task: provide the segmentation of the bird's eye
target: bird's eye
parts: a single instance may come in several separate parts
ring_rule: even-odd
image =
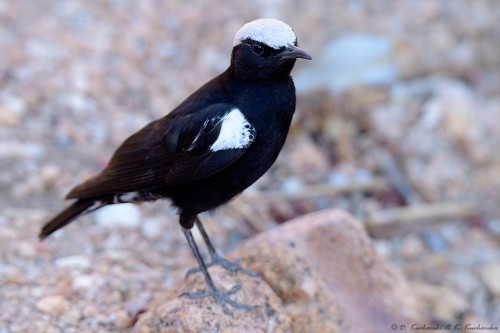
[[[258,55],[262,55],[264,51],[264,50],[263,46],[262,46],[258,44],[252,44],[252,49],[254,53]]]

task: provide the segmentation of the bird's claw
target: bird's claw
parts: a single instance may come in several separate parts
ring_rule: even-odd
[[[216,288],[210,288],[206,290],[200,291],[195,291],[183,293],[181,296],[188,296],[189,298],[196,299],[212,296],[216,301],[222,308],[226,314],[233,316],[233,312],[229,309],[228,305],[229,305],[237,309],[252,310],[256,308],[256,305],[243,304],[234,300],[230,298],[231,295],[236,293],[241,289],[241,285],[236,285],[228,292],[224,292]]]
[[[198,267],[194,267],[190,269],[186,272],[185,276],[185,280],[186,279],[191,275],[198,272],[201,272],[201,269]],[[211,263],[207,263],[206,266],[207,268],[211,266]]]
[[[232,272],[236,272],[240,271],[250,276],[255,277],[261,277],[261,274],[258,273],[246,268],[241,265],[237,263],[241,261],[241,258],[238,259],[234,261],[232,261],[222,258],[224,257],[217,256],[214,261],[216,265],[217,264],[226,269]]]
[[[248,269],[237,263],[241,261],[241,258],[234,261],[229,261],[231,260],[226,259],[219,255],[213,255],[212,260],[208,263],[206,265],[207,268],[214,265],[218,265],[231,272],[236,272],[240,271],[250,276],[255,277],[261,277],[261,274]],[[201,271],[200,267],[195,267],[190,269],[186,273],[185,278],[189,277],[190,275]]]

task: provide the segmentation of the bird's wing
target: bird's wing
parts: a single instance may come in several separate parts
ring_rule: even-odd
[[[104,170],[95,177],[74,188],[66,198],[87,198],[105,195],[159,189],[166,186],[174,186],[191,181],[206,178],[223,170],[239,158],[253,142],[256,134],[253,126],[249,123],[238,109],[222,103],[213,104],[194,112],[165,117],[151,123],[127,139],[117,150]]]

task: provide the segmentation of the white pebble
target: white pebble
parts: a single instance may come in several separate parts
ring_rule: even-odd
[[[39,300],[36,304],[37,310],[47,313],[55,315],[61,314],[63,312],[68,308],[69,304],[62,296],[56,295],[51,296],[47,296]]]
[[[162,232],[162,227],[165,223],[164,219],[157,217],[159,218],[149,218],[144,221],[141,225],[141,231],[144,236],[151,239],[161,236]]]
[[[287,193],[295,193],[299,192],[304,189],[304,184],[302,180],[297,177],[291,177],[293,178],[289,178],[283,182],[282,187],[283,191]]]
[[[68,256],[56,259],[55,261],[55,265],[59,267],[63,267],[78,268],[85,269],[91,266],[91,261],[87,256],[83,255],[71,255],[73,256]]]
[[[73,280],[73,288],[86,290],[92,288],[90,287],[95,287],[99,284],[98,281],[98,277],[94,275],[90,275],[86,274],[88,275],[82,275],[76,276]]]
[[[118,204],[101,208],[96,212],[95,217],[96,222],[100,225],[106,227],[118,227],[133,228],[137,227],[140,223],[141,218],[141,214],[139,209],[136,205],[132,204]]]

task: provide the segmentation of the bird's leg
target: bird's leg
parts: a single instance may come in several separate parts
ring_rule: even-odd
[[[241,286],[237,285],[232,288],[229,292],[224,292],[216,287],[209,273],[202,257],[192,235],[190,228],[186,228],[184,225],[185,219],[181,215],[181,224],[183,225],[182,229],[184,234],[193,253],[197,260],[200,269],[204,276],[208,289],[203,291],[197,291],[189,292],[182,294],[192,298],[201,298],[209,296],[213,297],[219,305],[223,308],[224,312],[232,316],[233,314],[228,305],[238,309],[252,310],[256,307],[252,305],[243,304],[231,299],[230,296],[240,290]]]
[[[239,259],[233,262],[224,258],[218,254],[211,242],[205,229],[203,225],[198,217],[196,217],[195,222],[202,236],[210,254],[212,260],[205,266],[209,267],[213,265],[218,265],[232,272],[240,271],[250,276],[255,277],[260,277],[261,275],[238,264],[241,259]],[[192,268],[186,273],[186,277],[196,272],[200,271],[200,268]]]

